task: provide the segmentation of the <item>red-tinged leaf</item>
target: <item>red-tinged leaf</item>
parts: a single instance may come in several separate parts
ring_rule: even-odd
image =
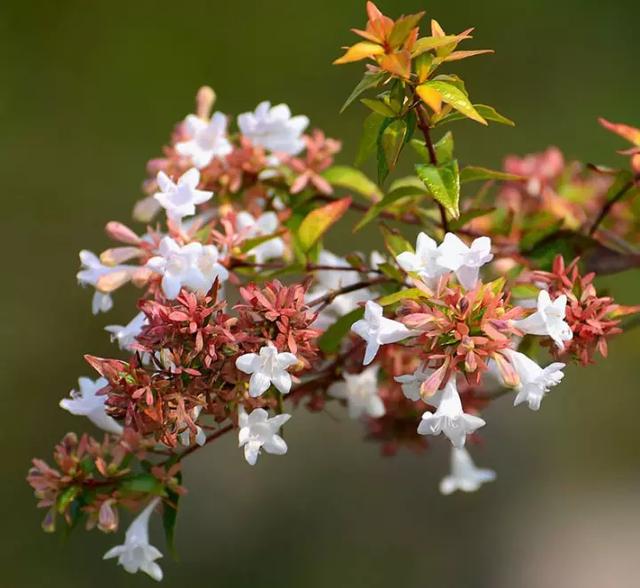
[[[462,60],[468,58],[475,56],[486,54],[492,54],[496,52],[493,50],[468,50],[466,51],[455,51],[448,55],[444,60],[446,62],[450,62]]]
[[[378,59],[378,64],[383,70],[400,77],[404,79],[409,79],[411,72],[411,56],[408,51],[402,51],[384,55]]]
[[[394,24],[388,39],[389,44],[394,48],[398,47],[404,44],[412,31],[423,17],[425,13],[423,11],[419,13],[400,17]]]
[[[298,238],[302,249],[306,252],[312,248],[330,227],[338,221],[343,216],[350,206],[352,201],[351,197],[345,197],[310,212],[303,220],[298,230]]]
[[[168,318],[172,321],[178,322],[189,321],[190,319],[189,315],[181,311],[174,311],[170,313]]]
[[[363,41],[365,42],[360,42],[348,48],[345,54],[341,57],[335,60],[332,64],[343,64],[357,61],[378,55],[384,54],[384,48],[379,44]]]
[[[613,123],[603,118],[599,118],[598,120],[603,127],[627,140],[636,146],[640,146],[640,129],[629,126],[629,125],[617,123]]]

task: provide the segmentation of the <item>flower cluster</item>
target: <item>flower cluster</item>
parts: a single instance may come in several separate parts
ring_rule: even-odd
[[[451,453],[451,472],[440,482],[441,493],[471,492],[496,478],[495,471],[476,467],[467,448],[478,442],[487,422],[483,410],[493,401],[510,392],[513,404],[539,410],[548,392],[563,380],[566,363],[590,364],[596,351],[606,357],[609,338],[623,331],[622,317],[640,311],[640,306],[625,307],[598,292],[595,274],[639,267],[638,130],[624,125],[602,124],[632,142],[630,170],[568,164],[557,148],[522,158],[508,157],[503,171],[458,164],[451,132],[435,136],[448,123],[466,118],[482,123],[513,124],[492,107],[473,103],[461,78],[440,69],[487,50],[457,50],[473,29],[449,36],[435,20],[428,36],[420,36],[422,13],[390,19],[368,1],[366,29],[354,31],[363,38],[335,62],[371,61],[345,107],[359,98],[370,111],[358,160],[377,154],[377,183],[357,168],[332,162],[342,144],[316,129],[306,134],[310,119],[267,101],[234,118],[213,110],[216,94],[207,86],[197,91],[196,109],[177,124],[162,157],[149,161],[144,198],[134,205],[134,220],[145,224],[137,230],[112,220],[105,231],[116,244],[97,255],[83,249],[78,282],[94,288],[92,313],[109,312],[115,291],[128,284],[140,289],[136,309],[128,324],[105,326],[121,356],[85,358],[99,378],[84,378],[59,406],[106,432],[103,441],[70,432],[54,450],[53,466],[36,459],[27,477],[42,508],[48,509],[43,528],[53,530],[58,516],[71,528],[81,521],[106,533],[117,532],[122,511],[137,512],[121,543],[105,553],[130,573],[141,571],[160,581],[162,552],[150,543],[149,524],[152,514],[161,512],[170,549],[183,486],[181,461],[224,435],[236,432],[239,456],[252,466],[289,452],[283,428],[297,425],[288,408],[300,406],[319,414],[332,402],[363,426],[364,438],[380,444],[383,455],[393,455],[403,446],[420,453],[446,436]],[[376,250],[340,256],[326,248],[338,223],[353,222],[354,234],[367,225],[380,230]],[[386,182],[409,144],[419,156],[414,175]],[[462,185],[485,182],[475,196],[462,197]],[[404,235],[407,228],[418,234],[415,246]]]

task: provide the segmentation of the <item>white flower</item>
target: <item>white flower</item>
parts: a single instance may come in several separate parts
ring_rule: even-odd
[[[142,329],[147,323],[146,315],[142,312],[140,312],[126,325],[109,325],[105,327],[105,330],[111,334],[111,340],[118,342],[120,348],[124,350],[131,350],[132,346],[136,341],[136,337],[141,333]]]
[[[162,288],[168,299],[175,299],[183,286],[197,292],[205,293],[210,289],[217,277],[222,282],[228,278],[228,271],[218,262],[219,254],[218,249],[213,245],[204,246],[198,242],[193,242],[181,247],[171,237],[164,237],[161,242],[159,248],[160,255],[152,258],[146,264],[151,270],[162,275]]]
[[[564,341],[570,341],[573,337],[573,333],[570,326],[565,322],[565,318],[567,299],[566,295],[561,295],[552,302],[548,290],[540,290],[537,301],[537,311],[523,319],[513,321],[513,325],[525,333],[535,335],[551,337],[559,349],[564,349]]]
[[[244,354],[236,359],[236,366],[240,371],[251,375],[249,383],[249,394],[253,397],[258,397],[268,390],[272,383],[283,395],[289,393],[292,384],[291,376],[286,370],[299,362],[296,356],[288,352],[279,353],[273,345],[266,345],[260,349],[259,354],[253,353]]]
[[[275,152],[280,152],[295,156],[304,149],[305,144],[301,137],[303,132],[309,124],[309,118],[301,115],[292,117],[289,107],[283,104],[272,107],[270,102],[264,101],[259,104],[254,112],[248,112],[238,116],[238,126],[242,134],[255,144]]]
[[[408,272],[415,272],[428,284],[433,283],[434,280],[448,271],[445,267],[439,265],[438,260],[440,255],[440,251],[435,241],[422,232],[417,237],[415,253],[407,251],[402,253],[395,258],[402,269]]]
[[[540,366],[534,361],[524,354],[513,350],[506,350],[505,352],[517,374],[521,383],[516,387],[517,395],[514,401],[514,406],[527,402],[531,410],[539,410],[543,398],[550,388],[559,384],[564,376],[563,369],[567,366],[563,363],[555,362],[544,368]]]
[[[244,446],[244,455],[247,462],[251,465],[255,465],[262,447],[269,454],[282,455],[287,452],[287,445],[283,438],[277,434],[280,428],[292,417],[288,414],[280,414],[268,419],[268,412],[261,408],[255,409],[248,415],[242,406],[238,412],[239,429],[239,447]]]
[[[126,531],[124,544],[112,548],[104,555],[103,559],[118,557],[118,564],[123,566],[128,573],[135,573],[141,570],[157,581],[162,580],[163,574],[162,570],[155,560],[162,557],[162,553],[155,547],[150,545],[148,528],[150,516],[159,502],[160,498],[154,498],[147,506],[134,520]]]
[[[246,211],[242,211],[238,213],[236,222],[237,228],[248,239],[270,235],[277,231],[279,223],[276,213],[272,212],[266,212],[256,218]],[[276,237],[264,242],[251,249],[248,253],[254,256],[256,263],[260,264],[270,259],[279,258],[283,256],[285,249],[284,242],[280,237]]]
[[[439,488],[442,494],[448,495],[458,490],[465,492],[475,492],[485,483],[495,480],[496,476],[495,472],[490,469],[477,468],[473,462],[471,456],[465,448],[458,448],[452,447],[451,452],[451,473],[441,480]]]
[[[209,122],[194,115],[188,115],[183,123],[190,137],[188,141],[176,143],[175,149],[181,155],[190,157],[194,166],[199,169],[206,167],[215,157],[223,157],[232,152],[232,146],[227,137],[227,117],[219,112],[215,112]]]
[[[466,289],[474,288],[478,280],[479,268],[493,259],[491,252],[491,240],[487,237],[476,238],[469,247],[453,233],[447,233],[439,249],[438,264],[447,270],[454,271],[461,285]]]
[[[446,385],[435,413],[425,412],[417,432],[422,435],[438,435],[442,432],[449,438],[454,447],[460,448],[464,446],[466,440],[466,436],[486,424],[484,420],[476,416],[464,413],[456,385],[454,375]]]
[[[100,378],[95,381],[85,377],[82,377],[78,379],[79,385],[79,391],[73,390],[70,393],[70,398],[64,398],[59,403],[60,407],[75,415],[85,416],[95,425],[106,432],[121,435],[123,431],[123,427],[114,419],[106,413],[105,407],[105,403],[107,399],[107,395],[97,395],[97,392],[109,384],[106,379]]]
[[[77,275],[78,282],[84,286],[89,285],[97,287],[98,280],[104,276],[122,272],[129,272],[133,266],[120,265],[112,266],[105,266],[95,254],[87,250],[82,250],[79,255],[82,266]],[[108,312],[113,306],[113,302],[110,294],[96,289],[92,302],[92,313],[95,315],[101,312]]]
[[[402,375],[394,378],[396,382],[400,383],[404,395],[410,400],[417,401],[421,399],[420,391],[422,383],[428,379],[432,375],[434,370],[425,367],[424,364],[420,364],[416,369],[413,374]]]
[[[197,187],[200,181],[200,172],[195,168],[191,168],[180,177],[175,183],[162,171],[158,172],[157,177],[157,182],[160,192],[155,192],[154,197],[159,204],[166,210],[168,218],[179,223],[184,217],[194,215],[196,211],[196,205],[206,202],[212,198],[214,192],[198,190]]]
[[[355,322],[350,329],[367,342],[363,364],[367,365],[371,363],[376,355],[380,346],[384,344],[394,343],[409,337],[412,333],[406,326],[399,322],[383,317],[383,307],[372,301],[367,301],[365,308],[364,318]]]
[[[328,390],[329,395],[338,399],[343,399],[347,401],[349,417],[355,419],[367,415],[373,418],[381,418],[385,413],[384,403],[378,394],[378,382],[377,377],[379,366],[374,365],[357,374],[344,373],[343,377],[343,381],[333,383]]]
[[[206,442],[206,434],[200,426],[196,425],[195,443],[200,446],[203,446]],[[191,430],[187,428],[178,435],[181,444],[185,446],[191,446]],[[194,422],[195,423],[201,412],[203,406],[195,406],[192,411],[191,417]]]

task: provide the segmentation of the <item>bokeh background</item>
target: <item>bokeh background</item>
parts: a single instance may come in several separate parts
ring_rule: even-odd
[[[0,6],[0,147],[2,268],[0,362],[2,389],[0,516],[0,587],[91,588],[151,585],[147,576],[130,576],[99,558],[118,538],[78,532],[65,543],[40,531],[41,518],[24,478],[32,455],[47,457],[67,429],[88,429],[88,423],[63,413],[56,405],[80,376],[91,374],[81,355],[114,352],[102,327],[130,318],[134,294],[117,293],[115,311],[97,318],[90,315],[90,291],[76,287],[77,253],[82,247],[100,251],[108,243],[102,229],[108,219],[127,219],[138,194],[146,160],[157,155],[173,124],[191,110],[194,91],[205,82],[218,90],[220,110],[233,113],[249,110],[260,100],[285,101],[344,143],[343,162],[352,161],[365,108],[356,106],[338,117],[339,106],[359,77],[360,66],[331,67],[340,46],[354,42],[348,27],[364,25],[364,2],[349,0],[129,1],[3,0]],[[291,453],[285,458],[266,458],[254,469],[247,467],[230,437],[202,452],[185,467],[190,493],[184,501],[178,529],[181,563],[164,558],[165,586],[356,588],[445,586],[466,588],[633,587],[640,585],[640,445],[638,381],[640,329],[613,341],[610,359],[588,369],[570,368],[564,383],[553,391],[538,414],[499,402],[488,411],[485,447],[474,452],[480,464],[497,469],[499,480],[473,495],[439,496],[436,484],[447,468],[448,444],[435,442],[429,454],[381,458],[375,445],[362,442],[362,431],[342,413],[317,417],[300,413],[287,432]],[[539,150],[556,143],[570,156],[611,165],[623,163],[613,152],[621,143],[596,125],[598,114],[640,126],[640,47],[637,34],[640,6],[638,0],[380,0],[381,9],[394,15],[425,9],[453,33],[476,25],[475,48],[496,48],[496,55],[470,60],[459,67],[475,100],[493,105],[519,123],[516,129],[460,124],[455,128],[458,152],[464,162],[497,167],[505,154]],[[640,302],[638,274],[617,276],[606,284],[624,303]],[[336,250],[347,252],[350,240],[337,241]],[[154,529],[158,546],[164,545],[158,528]]]

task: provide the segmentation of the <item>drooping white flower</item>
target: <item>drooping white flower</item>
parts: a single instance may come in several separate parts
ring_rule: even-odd
[[[541,290],[538,295],[537,304],[537,311],[523,319],[513,321],[514,326],[525,333],[534,335],[547,336],[551,337],[559,349],[564,349],[564,341],[570,341],[573,337],[573,333],[570,326],[565,322],[567,298],[566,295],[561,295],[552,301],[547,290]]]
[[[401,384],[403,394],[409,399],[413,401],[417,401],[421,399],[420,391],[422,383],[426,381],[433,373],[434,370],[425,367],[423,363],[416,368],[413,374],[408,374],[395,377],[394,380]]]
[[[454,447],[460,448],[464,446],[466,440],[466,436],[486,424],[484,420],[479,417],[472,415],[463,412],[461,400],[457,388],[454,375],[445,386],[435,413],[425,412],[418,427],[418,433],[422,435],[438,435],[443,432],[450,440]]]
[[[472,242],[471,246],[467,246],[459,237],[452,233],[447,233],[439,249],[438,264],[447,270],[454,271],[461,285],[466,289],[474,288],[478,280],[480,267],[492,260],[493,256],[491,252],[491,240],[487,237],[479,237]]]
[[[495,480],[496,476],[496,472],[490,469],[477,468],[468,452],[465,448],[460,448],[452,447],[450,460],[451,466],[451,473],[441,480],[439,487],[441,494],[448,495],[458,490],[465,492],[475,492],[485,483]]]
[[[195,443],[200,446],[203,446],[206,442],[206,434],[200,426],[196,425]],[[185,446],[191,446],[191,430],[187,428],[178,435],[181,444]],[[195,422],[199,416],[202,410],[202,406],[197,406],[193,408],[191,415],[192,420]]]
[[[328,394],[335,398],[346,400],[348,408],[349,417],[353,419],[357,419],[365,415],[375,418],[381,418],[385,413],[385,407],[383,402],[378,393],[378,383],[377,376],[379,369],[379,365],[374,365],[357,374],[344,373],[342,381],[334,382],[328,389]]]
[[[147,574],[156,581],[162,580],[163,574],[161,567],[154,561],[162,557],[162,553],[149,543],[149,533],[148,529],[150,516],[161,499],[155,497],[132,522],[126,532],[124,544],[116,546],[106,552],[102,559],[118,558],[118,562],[128,573],[135,573],[140,570]]]
[[[70,398],[64,398],[59,403],[60,407],[74,415],[85,416],[95,425],[104,431],[118,435],[122,434],[123,428],[117,421],[107,414],[105,409],[106,395],[97,395],[98,391],[107,386],[108,382],[105,378],[100,378],[95,381],[85,377],[81,377],[78,381],[79,385],[79,390],[72,390],[70,393]]]
[[[560,362],[555,362],[544,368],[543,368],[530,358],[524,354],[513,350],[505,350],[505,354],[509,359],[518,376],[520,383],[516,388],[517,394],[514,402],[514,406],[527,402],[531,410],[539,410],[544,395],[548,392],[550,388],[559,384],[564,376],[563,370],[567,365]]]
[[[239,432],[239,447],[244,446],[244,455],[247,462],[251,465],[255,465],[262,448],[269,454],[282,455],[287,452],[287,445],[283,438],[278,434],[279,429],[292,417],[288,414],[280,414],[268,419],[268,412],[261,408],[255,409],[248,415],[242,406],[238,412]]]
[[[248,112],[238,116],[238,126],[242,134],[255,144],[272,151],[295,155],[299,154],[304,149],[305,144],[301,136],[310,122],[306,116],[300,115],[292,117],[289,107],[283,103],[272,107],[270,102],[264,101],[259,104],[254,112]]]
[[[125,272],[129,272],[134,267],[124,265],[108,266],[103,264],[95,254],[87,250],[82,250],[79,255],[82,266],[80,271],[77,274],[77,280],[83,286],[90,285],[96,288],[92,302],[92,313],[95,315],[101,312],[108,312],[113,306],[113,301],[110,294],[97,289],[98,280],[107,275]]]
[[[187,115],[184,124],[190,139],[186,141],[177,143],[175,147],[177,152],[181,155],[189,157],[196,168],[201,169],[207,166],[216,157],[221,158],[232,152],[232,146],[227,137],[227,118],[223,113],[215,112],[209,122],[194,115]]]
[[[270,235],[276,232],[279,226],[277,214],[271,211],[263,213],[257,219],[244,210],[238,213],[236,222],[237,228],[248,239]],[[256,263],[260,264],[270,259],[279,258],[283,256],[285,249],[284,241],[280,237],[276,237],[264,242],[251,249],[248,253],[254,256]]]
[[[137,336],[141,333],[142,329],[147,323],[146,315],[142,312],[140,312],[128,323],[125,325],[109,325],[105,327],[105,330],[111,334],[111,341],[117,341],[119,346],[123,350],[131,350],[131,346],[135,343]]]
[[[396,257],[399,266],[406,271],[416,273],[428,284],[432,284],[434,280],[445,273],[449,270],[438,263],[440,255],[440,249],[434,240],[422,232],[417,237],[415,253],[407,251],[402,253]]]
[[[163,171],[158,172],[156,180],[160,191],[155,193],[154,197],[166,211],[168,218],[176,222],[180,222],[184,217],[193,215],[196,211],[196,205],[206,202],[212,198],[213,192],[200,190],[196,189],[200,181],[200,172],[195,168],[191,168],[180,177],[177,182],[173,182]]]
[[[355,322],[350,329],[367,342],[363,364],[367,365],[371,363],[376,355],[380,346],[386,344],[395,343],[408,337],[413,333],[406,326],[401,323],[383,316],[383,307],[372,301],[367,301],[365,308],[364,318]]]
[[[291,376],[287,370],[298,363],[296,356],[288,352],[279,353],[274,345],[266,345],[261,348],[258,354],[254,353],[245,354],[237,358],[236,367],[243,372],[251,375],[249,383],[249,394],[253,397],[258,397],[268,390],[272,383],[282,394],[288,394],[292,385]]]
[[[146,265],[153,271],[162,275],[162,288],[168,299],[175,299],[178,295],[181,288],[185,287],[197,292],[206,293],[212,286],[217,277],[223,283],[228,277],[228,271],[218,262],[219,256],[218,249],[213,245],[204,246],[198,242],[194,242],[181,246],[169,237],[163,237],[159,247],[159,255],[150,259]]]

